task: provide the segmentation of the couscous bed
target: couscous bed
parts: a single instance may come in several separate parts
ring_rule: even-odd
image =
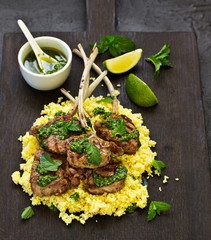
[[[132,113],[132,110],[125,108],[119,104],[118,107],[118,114],[123,114],[131,119],[138,130],[140,134],[139,138],[141,145],[136,154],[130,155],[125,154],[118,157],[117,161],[121,161],[128,170],[124,188],[115,193],[105,193],[101,195],[95,195],[91,194],[84,189],[82,181],[77,187],[69,189],[68,191],[58,196],[53,195],[48,197],[39,197],[33,194],[30,183],[31,168],[36,150],[40,148],[39,144],[36,138],[28,133],[18,139],[22,142],[22,157],[25,162],[20,164],[20,169],[24,172],[16,171],[12,174],[13,182],[22,186],[24,192],[28,193],[31,197],[32,205],[38,205],[43,204],[49,207],[53,205],[59,210],[59,216],[68,226],[74,219],[84,224],[88,218],[90,218],[97,214],[102,215],[108,215],[121,216],[125,214],[128,207],[135,204],[140,208],[146,208],[148,196],[147,186],[142,186],[142,174],[146,172],[151,175],[152,171],[153,160],[157,154],[150,149],[156,145],[155,141],[150,140],[149,131],[146,126],[143,126],[143,120],[140,113]],[[55,113],[62,111],[66,112],[70,111],[74,104],[69,101],[60,102],[61,98],[57,103],[51,103],[45,106],[41,113],[41,117],[38,118],[33,125],[34,126],[46,123],[49,119],[54,117]],[[102,120],[100,115],[94,116],[92,112],[95,107],[104,107],[106,111],[112,111],[112,104],[104,102],[98,103],[95,101],[102,99],[102,96],[96,97],[93,96],[85,100],[84,105],[84,109],[91,117],[92,122]],[[69,197],[75,193],[78,193],[79,197],[78,201],[76,201],[72,198]]]

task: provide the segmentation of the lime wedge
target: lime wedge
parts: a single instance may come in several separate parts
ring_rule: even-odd
[[[158,103],[158,100],[152,91],[146,83],[133,74],[129,74],[128,78],[127,78],[125,87],[127,94],[131,101],[132,101],[136,104],[143,107],[151,107]]]
[[[139,61],[141,57],[142,53],[142,49],[137,49],[135,50],[130,52],[114,58],[106,60],[103,63],[104,67],[106,67],[108,71],[109,71],[116,74],[122,73],[126,72],[135,66]]]

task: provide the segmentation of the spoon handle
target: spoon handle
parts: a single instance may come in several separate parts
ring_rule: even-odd
[[[27,39],[36,55],[39,54],[41,54],[43,52],[40,48],[37,43],[34,39],[32,35],[22,20],[19,20],[17,21],[19,26]]]

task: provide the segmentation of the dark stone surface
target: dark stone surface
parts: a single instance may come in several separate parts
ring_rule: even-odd
[[[125,0],[116,2],[117,29],[120,31],[157,32],[191,31],[196,33],[198,43],[201,77],[201,82],[205,115],[207,137],[210,156],[211,156],[211,86],[210,82],[211,70],[211,62],[210,58],[211,54],[211,1],[193,0],[175,0],[171,1],[157,0]],[[76,32],[85,30],[86,26],[86,5],[84,0],[66,0],[60,1],[52,0],[44,1],[39,0],[35,1],[21,0],[0,0],[0,49],[2,49],[3,41],[3,36],[5,32],[21,32],[17,24],[17,19],[22,19],[27,25],[32,32],[39,31],[45,31]],[[2,50],[0,53],[0,60],[2,55]]]

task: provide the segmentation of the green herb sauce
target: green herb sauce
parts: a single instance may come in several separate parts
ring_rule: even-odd
[[[99,149],[94,145],[89,142],[85,136],[84,138],[80,140],[74,139],[74,140],[70,147],[71,150],[80,154],[85,153],[87,154],[87,162],[91,164],[91,163],[97,166],[99,166],[101,162],[101,157]]]
[[[53,181],[59,178],[59,176],[55,176],[47,175],[45,176],[40,176],[38,180],[37,181],[38,185],[42,187],[45,187]]]
[[[125,179],[127,175],[127,170],[128,172],[127,168],[122,165],[120,166],[119,166],[116,170],[114,175],[109,177],[103,177],[100,175],[94,172],[93,171],[94,178],[94,182],[97,187],[101,187],[110,185],[114,183],[116,181],[124,180]]]
[[[63,68],[66,64],[67,63],[67,59],[62,53],[55,49],[43,48],[42,49],[43,51],[51,57],[52,57],[58,61],[58,63],[53,62],[50,57],[49,59],[43,57],[41,60],[45,73],[40,69],[35,55],[33,51],[29,53],[26,57],[24,61],[24,66],[30,71],[34,73],[41,74],[51,74],[58,71]]]
[[[51,134],[56,135],[58,135],[59,140],[63,140],[69,137],[74,133],[78,134],[81,133],[82,129],[82,127],[80,124],[76,123],[72,120],[71,122],[66,122],[61,120],[57,120],[59,121],[56,121],[49,126],[50,125],[46,125],[41,128],[38,131],[40,132],[37,134],[37,138],[38,140],[40,136],[45,138],[45,139],[49,137]]]
[[[77,202],[78,201],[80,197],[78,193],[77,192],[73,194],[69,197],[75,200]]]

